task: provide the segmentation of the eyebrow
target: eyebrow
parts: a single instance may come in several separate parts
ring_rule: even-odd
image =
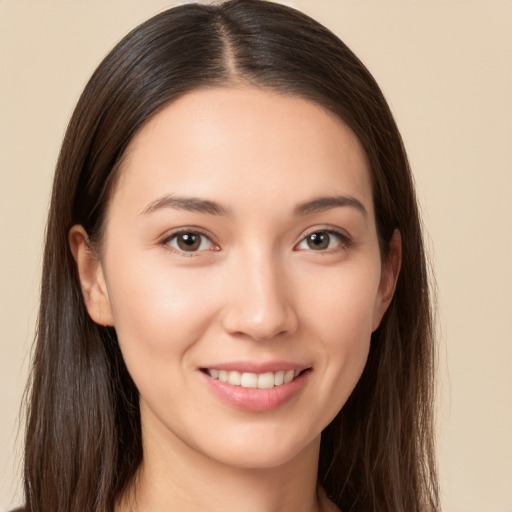
[[[230,215],[230,210],[216,202],[209,200],[192,197],[187,197],[172,195],[166,195],[151,202],[140,214],[146,215],[162,209],[171,209],[225,216]],[[321,197],[305,202],[301,203],[294,208],[294,215],[301,216],[321,212],[338,207],[350,207],[358,209],[366,218],[368,214],[366,209],[360,201],[352,196],[339,195]]]
[[[159,210],[169,208],[177,210],[184,210],[192,212],[204,213],[214,215],[229,215],[230,213],[228,209],[215,202],[208,200],[192,197],[185,197],[173,195],[167,195],[157,199],[149,204],[141,213],[144,215],[152,213]]]
[[[338,207],[349,207],[357,209],[362,213],[364,217],[368,217],[368,212],[362,203],[354,197],[345,195],[339,195],[335,196],[329,196],[321,197],[299,204],[295,209],[295,215],[306,215],[321,212]]]

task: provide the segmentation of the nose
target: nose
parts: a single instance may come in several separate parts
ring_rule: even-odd
[[[295,332],[298,326],[298,319],[293,302],[289,299],[293,296],[290,280],[287,276],[282,264],[278,264],[272,257],[253,251],[234,264],[230,272],[227,285],[229,296],[222,320],[224,329],[232,335],[247,337],[256,340],[268,340]]]

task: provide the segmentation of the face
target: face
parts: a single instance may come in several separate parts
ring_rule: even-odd
[[[80,227],[71,232],[70,241],[78,263],[87,306],[94,321],[115,326],[126,365],[139,391],[144,439],[156,438],[161,446],[192,449],[196,454],[237,467],[273,467],[291,460],[318,442],[322,429],[334,418],[349,396],[365,367],[372,331],[376,329],[391,298],[396,275],[392,265],[382,264],[375,224],[369,168],[362,146],[347,126],[318,106],[302,99],[248,87],[203,90],[190,93],[164,108],[135,136],[127,152],[109,208],[100,259],[85,250]]]

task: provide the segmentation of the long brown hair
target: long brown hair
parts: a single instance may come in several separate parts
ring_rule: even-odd
[[[70,120],[57,165],[47,228],[39,320],[31,381],[24,467],[26,506],[28,512],[110,512],[134,476],[142,459],[141,429],[137,390],[127,371],[118,346],[115,330],[94,324],[86,312],[75,264],[68,246],[68,231],[75,224],[82,224],[93,241],[100,241],[108,203],[124,151],[137,130],[169,102],[192,89],[243,82],[312,100],[336,114],[348,124],[363,144],[371,166],[377,227],[383,259],[394,229],[400,229],[403,247],[403,263],[395,295],[379,329],[372,336],[370,354],[364,373],[347,403],[322,434],[318,476],[328,495],[345,512],[431,512],[439,510],[432,427],[434,346],[426,262],[412,178],[402,141],[388,106],[376,82],[358,58],[331,32],[299,11],[262,0],[233,0],[214,6],[191,4],[173,8],[150,19],[128,34],[101,63],[87,85]]]

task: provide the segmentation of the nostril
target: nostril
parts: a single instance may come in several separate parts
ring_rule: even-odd
[[[228,310],[226,312],[222,322],[225,330],[233,336],[241,338],[249,338],[258,341],[275,340],[279,340],[293,333],[297,330],[298,322],[297,316],[291,308],[278,306],[261,311],[252,310],[243,304],[236,304]]]

